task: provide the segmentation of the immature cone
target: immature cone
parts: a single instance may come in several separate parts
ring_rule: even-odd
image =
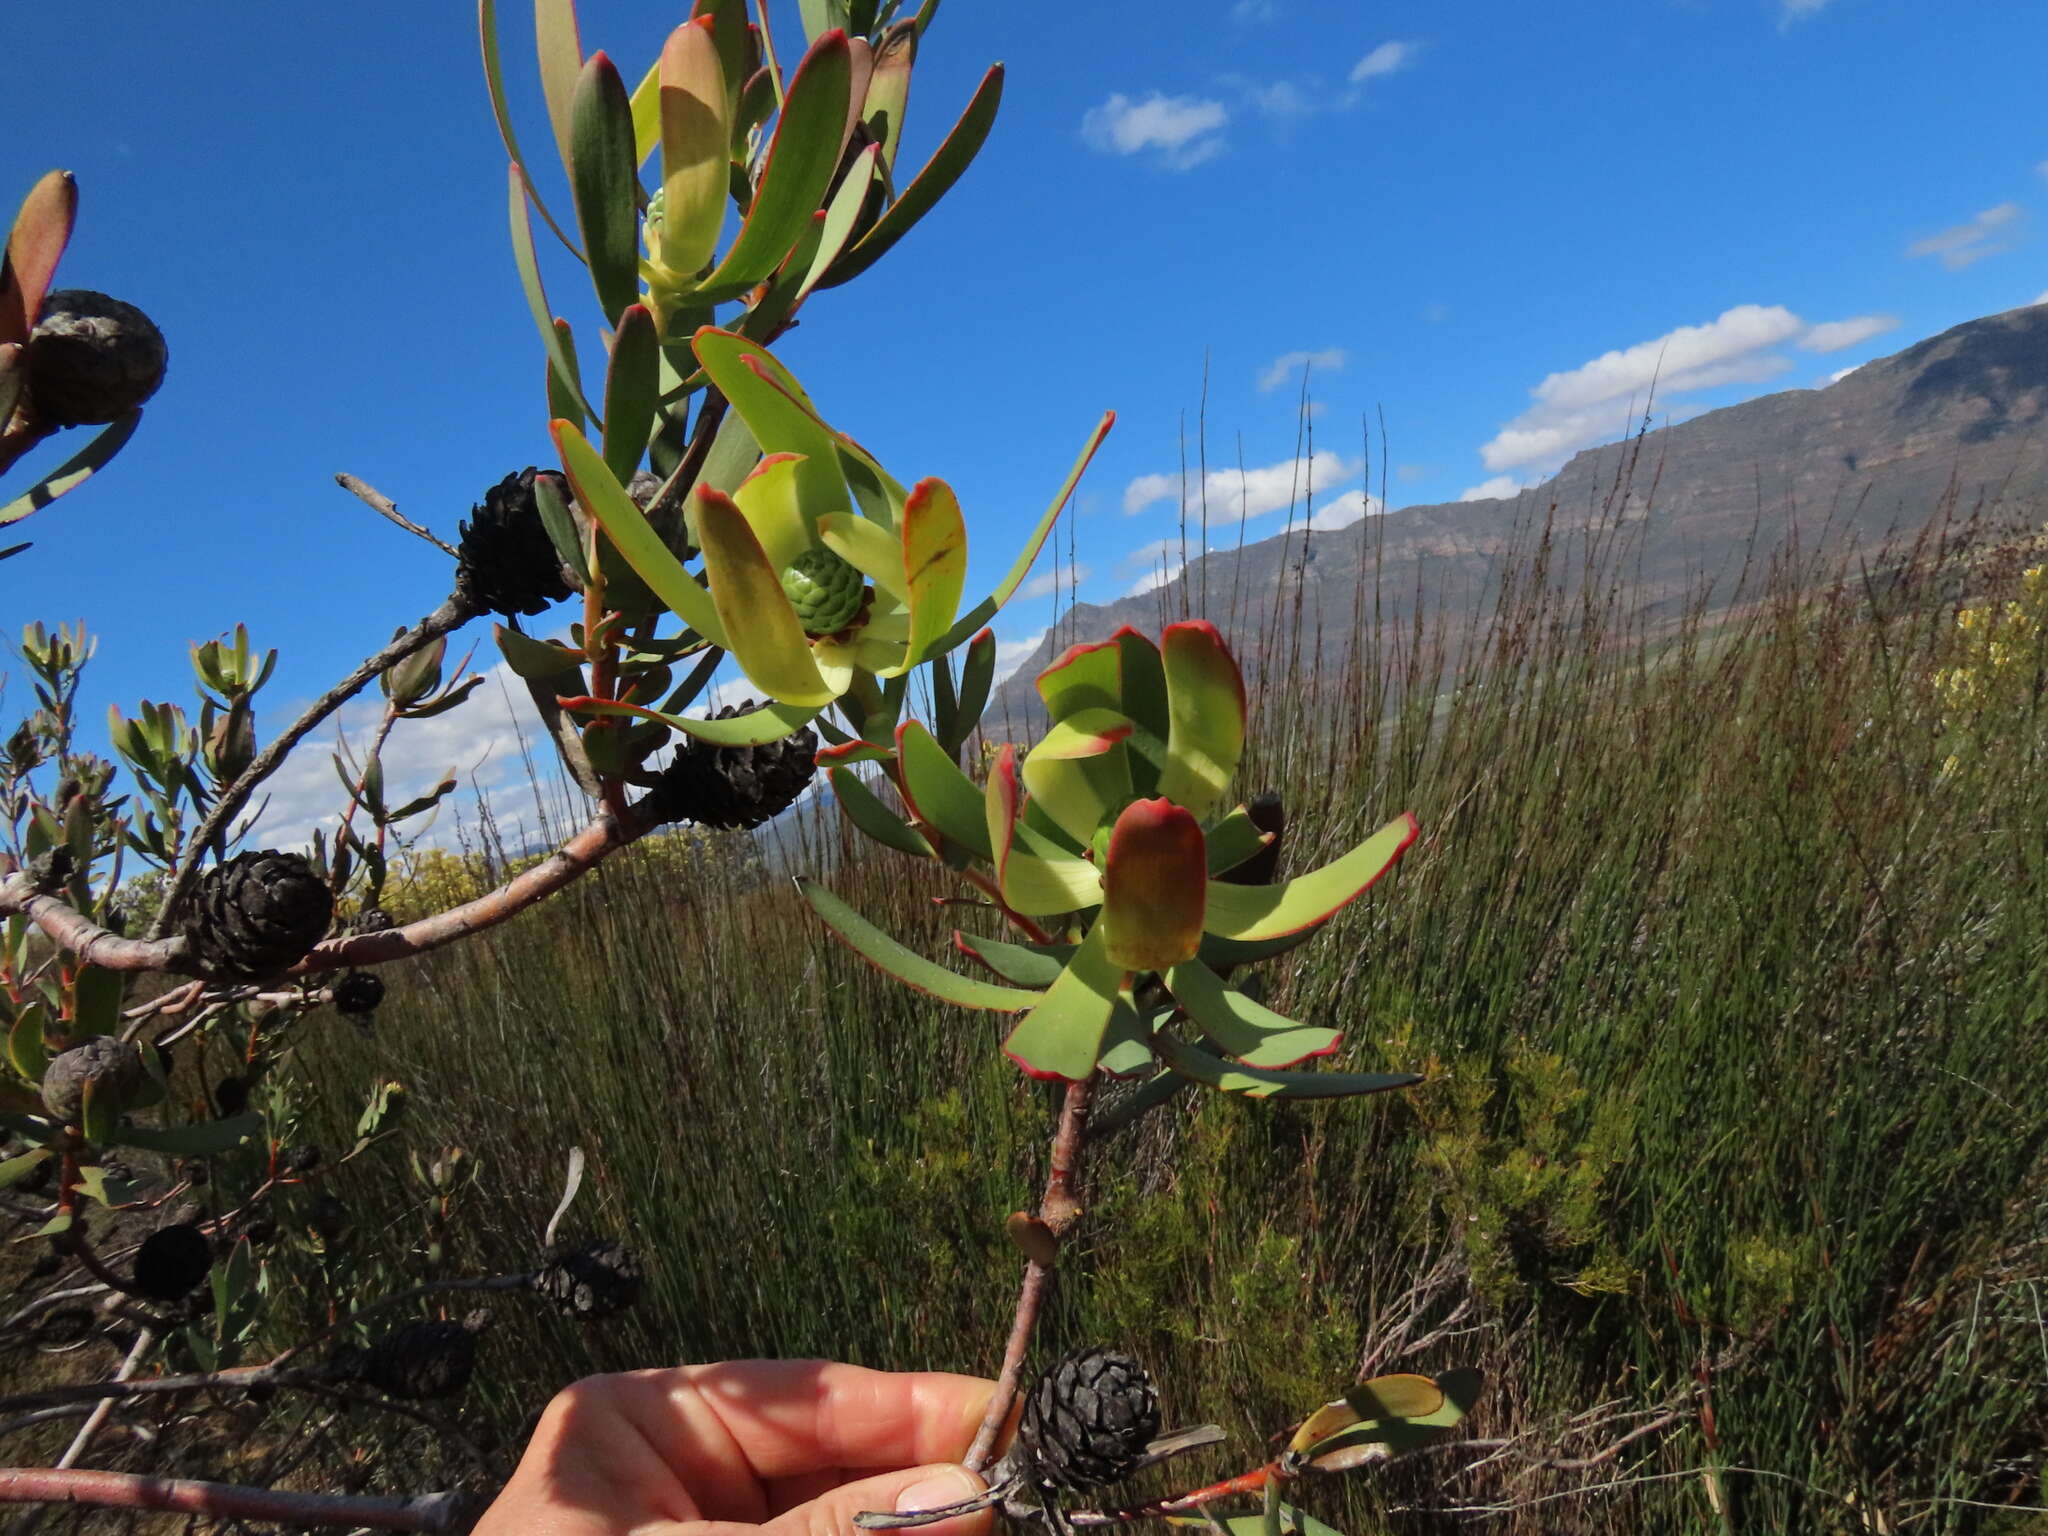
[[[717,746],[686,736],[648,797],[645,808],[663,822],[684,820],[715,829],[754,828],[792,805],[814,777],[818,742],[815,733],[808,727],[765,745],[731,748]],[[723,719],[753,710],[752,699],[720,710],[712,718]]]
[[[168,1303],[181,1299],[202,1282],[212,1264],[212,1246],[196,1224],[182,1223],[161,1228],[145,1239],[135,1257],[133,1273],[134,1287],[152,1300]]]
[[[209,871],[196,886],[183,930],[197,959],[215,976],[249,980],[277,974],[304,956],[327,931],[334,910],[331,890],[301,854],[256,850],[241,854]]]
[[[1039,1380],[1025,1400],[1017,1436],[1033,1480],[1044,1488],[1081,1490],[1119,1481],[1133,1470],[1161,1429],[1157,1396],[1146,1372],[1128,1355],[1090,1347],[1062,1359]]]
[[[138,308],[95,291],[69,289],[50,292],[45,298],[26,351],[28,394],[36,415],[44,425],[59,427],[111,423],[148,400],[160,387],[167,365],[167,345],[157,326]]]
[[[445,1397],[461,1392],[473,1374],[476,1355],[476,1333],[466,1322],[444,1321],[413,1321],[378,1339],[355,1363],[361,1380],[392,1397],[411,1400]]]
[[[814,546],[803,551],[781,575],[781,584],[807,634],[827,637],[847,627],[859,614],[865,595],[865,579],[859,570],[827,547]]]
[[[599,1321],[617,1314],[635,1302],[642,1288],[642,1271],[635,1255],[615,1241],[597,1241],[574,1249],[557,1250],[531,1279],[534,1291],[552,1301],[564,1314],[583,1322]]]
[[[543,523],[533,489],[539,470],[531,466],[507,476],[488,491],[482,504],[473,507],[471,520],[461,523],[456,591],[477,609],[511,616],[537,614],[570,595],[559,557]],[[560,475],[552,475],[557,486],[567,495]]]
[[[47,1066],[40,1085],[44,1105],[54,1119],[67,1124],[76,1123],[82,1114],[84,1095],[88,1083],[101,1083],[101,1092],[112,1090],[124,1101],[142,1086],[145,1072],[140,1052],[134,1044],[109,1037],[99,1037],[57,1055]]]

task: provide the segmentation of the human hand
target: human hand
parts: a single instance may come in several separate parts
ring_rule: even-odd
[[[994,1386],[984,1379],[937,1373],[888,1373],[821,1361],[743,1361],[593,1377],[569,1387],[551,1402],[511,1480],[474,1530],[473,1536],[736,1536],[759,1529],[771,1536],[851,1536],[857,1511],[936,1509],[982,1492],[985,1483],[956,1462],[972,1441]],[[986,1536],[992,1516],[985,1511],[923,1527],[919,1536]]]

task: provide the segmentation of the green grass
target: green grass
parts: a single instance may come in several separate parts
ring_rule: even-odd
[[[1280,788],[1292,813],[1290,865],[1315,863],[1404,808],[1426,829],[1395,875],[1268,978],[1277,1005],[1349,1031],[1336,1065],[1425,1071],[1415,1091],[1351,1104],[1287,1106],[1187,1095],[1091,1155],[1089,1209],[1045,1332],[1047,1346],[1115,1339],[1156,1367],[1175,1419],[1218,1418],[1238,1436],[1237,1463],[1361,1369],[1484,1366],[1490,1383],[1471,1434],[1517,1444],[1475,1471],[1486,1451],[1440,1451],[1306,1495],[1350,1533],[1465,1529],[1445,1508],[1504,1507],[1481,1527],[1509,1531],[1953,1531],[2033,1529],[1977,1504],[2035,1504],[2048,1412],[2048,784],[2035,705],[1980,722],[1963,767],[1950,776],[1929,676],[1953,646],[1955,592],[1996,578],[1924,546],[1876,579],[1780,564],[1735,611],[1648,628],[1616,597],[1626,546],[1591,554],[1587,579],[1558,584],[1575,533],[1533,540],[1483,620],[1427,622],[1333,659],[1332,636],[1292,636],[1296,671],[1262,681],[1242,789]],[[1000,1226],[1037,1188],[1053,1104],[997,1054],[1001,1022],[907,993],[832,943],[784,884],[711,864],[693,875],[626,858],[535,914],[399,972],[372,1043],[330,1027],[301,1056],[337,1107],[373,1067],[406,1080],[421,1131],[484,1159],[448,1262],[457,1271],[525,1267],[557,1196],[568,1147],[587,1148],[594,1174],[569,1227],[627,1234],[650,1264],[651,1298],[629,1325],[582,1335],[519,1311],[493,1336],[480,1410],[510,1433],[549,1391],[588,1369],[749,1354],[821,1354],[895,1367],[993,1368],[1020,1269]],[[933,868],[840,837],[802,853],[864,912],[935,956],[960,913]],[[1543,1466],[1604,1451],[1660,1409],[1670,1422],[1590,1466]],[[1600,1408],[1644,1415],[1575,1431],[1572,1417]]]

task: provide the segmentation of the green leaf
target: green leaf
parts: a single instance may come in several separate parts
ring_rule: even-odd
[[[653,315],[644,305],[630,303],[619,315],[607,373],[602,456],[616,479],[623,485],[631,480],[644,454],[658,408],[660,347]]]
[[[1100,903],[1101,879],[1093,865],[1053,844],[1023,822],[1023,798],[1016,765],[1014,745],[1005,743],[994,760],[984,792],[985,819],[1003,901],[1014,910],[1025,915],[1047,915],[1075,911]]]
[[[487,89],[494,118],[513,169],[530,188],[531,180],[512,123],[508,97],[505,89],[495,13],[495,0],[479,0],[478,10],[480,41]],[[580,253],[535,191],[532,202],[544,221],[567,250],[581,259]],[[573,84],[575,70],[581,64],[571,66],[569,78]]]
[[[1346,1395],[1358,1397],[1368,1416],[1355,1426],[1321,1440],[1304,1453],[1316,1470],[1340,1473],[1440,1439],[1468,1415],[1483,1387],[1483,1375],[1473,1368],[1458,1368],[1441,1374],[1431,1385],[1437,1390],[1438,1406],[1425,1413],[1419,1389],[1414,1402],[1391,1404],[1418,1409],[1412,1415],[1374,1414],[1374,1399],[1384,1395],[1393,1398],[1409,1396],[1390,1385],[1404,1378],[1380,1378]]]
[[[779,571],[770,561],[744,515],[730,498],[704,487],[693,491],[694,519],[712,597],[726,638],[722,641],[751,682],[779,701],[819,708],[844,692],[844,682],[835,683],[821,673],[799,619],[782,586]]]
[[[509,219],[515,264],[530,313],[538,329],[555,376],[556,387],[571,394],[581,407],[583,416],[594,420],[597,416],[583,392],[572,348],[566,338],[566,326],[559,332],[543,286],[527,211],[531,187],[516,160],[509,168]]]
[[[959,1006],[997,1012],[1017,1012],[1033,1006],[1043,998],[1043,993],[986,983],[960,976],[914,953],[864,919],[846,903],[812,879],[800,877],[795,881],[800,893],[839,938],[869,962],[908,985]]]
[[[881,145],[872,143],[856,157],[825,210],[823,219],[818,226],[816,244],[802,267],[803,275],[795,290],[794,302],[799,303],[816,287],[852,237],[861,215],[867,205],[880,164]]]
[[[817,714],[816,708],[775,703],[741,714],[714,720],[663,712],[635,705],[586,697],[563,699],[562,707],[577,714],[592,716],[630,716],[662,723],[681,733],[714,745],[732,747],[764,744],[780,739],[810,722]]]
[[[1126,748],[1133,794],[1143,796],[1159,794],[1158,784],[1165,765],[1170,715],[1163,664],[1158,647],[1146,636],[1128,625],[1120,627],[1112,637],[1121,651],[1120,708],[1135,725]]]
[[[263,1117],[251,1111],[226,1118],[163,1129],[123,1126],[109,1139],[112,1144],[135,1147],[180,1156],[200,1156],[215,1155],[232,1149],[260,1131]]]
[[[729,95],[728,118],[735,111],[748,75],[756,66],[752,59],[754,49],[746,0],[695,0],[692,9],[692,19],[709,23],[712,37],[717,46],[723,79]]]
[[[852,69],[848,44],[844,34],[828,33],[814,42],[789,84],[752,205],[730,250],[697,291],[708,300],[738,296],[774,271],[794,247],[824,199],[837,164],[848,116]]]
[[[1342,1036],[1336,1029],[1304,1024],[1277,1013],[1229,986],[1198,959],[1174,966],[1164,977],[1169,991],[1205,1036],[1221,1051],[1257,1068],[1285,1068],[1311,1057],[1328,1054],[1337,1048]]]
[[[1279,1503],[1276,1507],[1276,1515],[1282,1536],[1344,1536],[1341,1532],[1291,1504]],[[1252,1515],[1214,1519],[1229,1536],[1265,1536],[1269,1529],[1267,1514],[1263,1513]],[[1210,1529],[1210,1518],[1172,1514],[1166,1522],[1176,1526]]]
[[[798,383],[765,349],[737,333],[705,327],[692,338],[692,350],[705,371],[746,424],[762,452],[799,454],[803,461],[797,473],[799,503],[813,517],[819,509],[844,508],[846,496],[833,434]]]
[[[904,792],[914,812],[948,839],[985,859],[993,858],[983,794],[926,727],[915,721],[905,721],[896,732],[896,749]]]
[[[570,371],[570,381],[565,384],[559,375],[551,353],[545,372],[547,401],[550,417],[568,419],[582,431],[586,419],[583,405],[579,363],[575,351],[573,331],[566,320],[556,316],[551,325],[560,343],[559,351]]]
[[[885,805],[853,769],[834,766],[827,772],[841,808],[858,829],[876,841],[916,857],[936,857],[936,851],[922,834]]]
[[[1003,980],[1021,986],[1041,988],[1051,985],[1071,960],[1077,946],[1069,944],[1017,944],[955,931],[954,948],[986,966]]]
[[[50,1058],[45,1043],[46,1010],[40,1002],[30,1001],[21,1006],[8,1033],[7,1050],[9,1062],[20,1075],[32,1083],[39,1083],[47,1068]]]
[[[819,767],[846,766],[868,762],[894,762],[895,754],[892,749],[862,739],[850,737],[823,717],[815,722],[818,731],[832,739],[832,744],[820,750],[815,756]]]
[[[906,503],[900,531],[911,624],[902,671],[949,647],[939,645],[955,618],[964,584],[967,558],[967,532],[959,503],[952,489],[938,478],[926,478],[914,486]]]
[[[723,224],[730,160],[732,96],[710,20],[693,19],[672,32],[660,56],[660,136],[663,170],[663,207],[657,254],[660,263],[679,279],[690,280],[713,259]]]
[[[119,1128],[123,1101],[121,1090],[110,1077],[87,1079],[82,1093],[79,1117],[79,1130],[85,1141],[94,1145],[105,1145],[111,1142]]]
[[[1234,776],[1243,750],[1245,731],[1245,693],[1241,674],[1215,626],[1207,621],[1187,621],[1167,626],[1162,647],[1169,716],[1167,759],[1159,780],[1159,792],[1200,817],[1208,815]]]
[[[1286,1072],[1233,1064],[1205,1049],[1162,1033],[1154,1037],[1154,1049],[1171,1069],[1201,1084],[1224,1091],[1256,1098],[1275,1096],[1304,1099],[1355,1096],[1404,1088],[1422,1081],[1416,1074],[1352,1074],[1332,1072]]]
[[[0,506],[0,526],[15,522],[37,511],[76,489],[114,457],[131,437],[143,415],[138,407],[107,426],[79,451],[22,493]]]
[[[879,145],[884,173],[892,172],[902,140],[902,132],[919,32],[913,21],[903,21],[890,26],[877,46],[861,118]]]
[[[624,490],[605,462],[571,422],[557,419],[550,430],[580,505],[600,526],[650,590],[694,631],[716,645],[725,646],[725,632],[710,594],[690,575]]]
[[[1121,654],[1115,641],[1072,646],[1034,681],[1054,725],[1024,761],[1023,780],[1036,801],[1066,833],[1084,847],[1133,795],[1127,755],[1115,749],[1133,727],[1121,710]]]
[[[1032,1077],[1079,1081],[1093,1072],[1128,974],[1107,955],[1102,923],[1095,924],[1063,972],[1005,1039],[1003,1051]]]
[[[536,51],[542,88],[549,118],[565,170],[572,168],[575,145],[574,112],[575,92],[584,66],[574,0],[535,0]]]
[[[0,1162],[0,1190],[9,1189],[31,1176],[37,1168],[52,1157],[53,1153],[48,1148],[37,1148],[28,1152]]]
[[[737,410],[728,410],[714,434],[712,446],[695,483],[733,495],[761,460],[762,452],[743,416]]]
[[[1104,860],[1102,911],[1099,927],[1105,929],[1107,952],[1116,963],[1130,971],[1162,971],[1193,959],[1201,939],[1206,875],[1203,834],[1198,822],[1184,809],[1163,798],[1131,802],[1115,820]]]
[[[961,177],[985,141],[1001,101],[1005,68],[998,63],[988,70],[958,121],[918,175],[872,227],[829,271],[820,286],[839,286],[866,271],[914,227]]]
[[[835,28],[845,28],[847,24],[847,0],[800,0],[800,12],[807,39],[813,41]]]
[[[1150,1074],[1157,1066],[1151,1047],[1151,1029],[1137,1009],[1130,989],[1127,985],[1120,993],[1102,1042],[1098,1063],[1099,1070],[1116,1077],[1127,1078]]]
[[[1229,940],[1256,942],[1280,938],[1325,921],[1367,889],[1397,861],[1420,831],[1414,816],[1405,813],[1333,862],[1307,874],[1272,886],[1242,886],[1213,881],[1209,885],[1205,924],[1207,933]]]
[[[639,294],[639,210],[640,190],[629,93],[605,52],[598,51],[583,66],[575,84],[572,106],[571,190],[592,280],[604,315],[614,326]]]
[[[974,635],[963,658],[953,728],[946,733],[942,743],[951,754],[958,754],[979,724],[992,688],[996,653],[996,641],[992,630],[984,629]]]
[[[879,522],[850,511],[834,511],[815,517],[815,527],[821,543],[866,575],[883,594],[896,601],[907,601],[908,595],[902,541]]]
[[[72,1034],[92,1036],[116,1034],[119,1028],[121,1006],[126,989],[126,973],[86,964],[79,969],[74,980]]]
[[[1262,829],[1253,821],[1247,808],[1241,805],[1207,831],[1207,856],[1208,872],[1211,877],[1220,877],[1255,856],[1273,841],[1273,834]]]
[[[1099,446],[1114,424],[1115,412],[1107,412],[1100,421],[1066,479],[1003,581],[990,595],[960,619],[934,649],[935,653],[948,652],[987,624],[1022,584],[1060,513]]]
[[[778,572],[786,569],[814,544],[813,531],[798,496],[801,459],[787,453],[764,456],[731,496],[753,531],[769,561]]]

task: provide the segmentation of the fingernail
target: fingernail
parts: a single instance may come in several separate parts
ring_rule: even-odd
[[[905,1513],[932,1510],[968,1499],[983,1491],[985,1487],[982,1479],[958,1465],[935,1470],[902,1492],[897,1499],[895,1513]]]

